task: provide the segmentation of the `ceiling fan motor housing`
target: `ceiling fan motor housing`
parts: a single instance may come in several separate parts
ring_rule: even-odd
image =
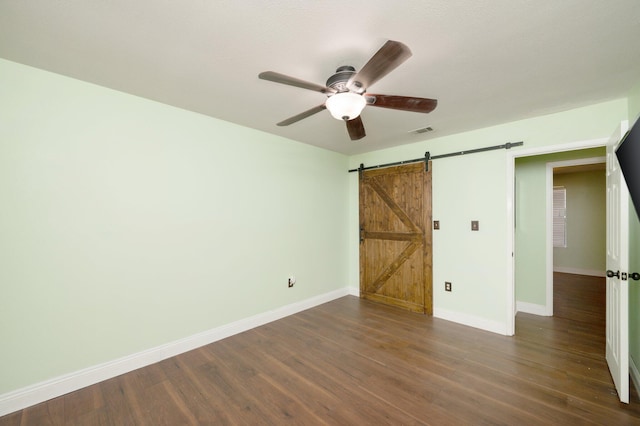
[[[335,90],[337,93],[350,91],[349,90],[346,84],[351,77],[355,74],[355,68],[351,66],[346,65],[337,68],[336,73],[329,78],[326,83],[326,86]]]

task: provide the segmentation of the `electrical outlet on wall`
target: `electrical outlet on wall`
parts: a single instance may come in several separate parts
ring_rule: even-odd
[[[451,282],[445,282],[445,291],[450,292],[452,291],[452,286]]]
[[[295,276],[290,276],[288,279],[288,286],[289,288],[293,287],[296,282],[296,280]]]

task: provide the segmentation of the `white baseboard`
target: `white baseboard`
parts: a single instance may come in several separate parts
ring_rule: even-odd
[[[231,336],[305,310],[353,293],[351,288],[346,287],[285,306],[228,324],[172,342],[98,365],[48,380],[0,395],[0,416],[8,414],[68,393],[146,366]]]
[[[434,308],[433,313],[434,317],[458,323],[464,325],[503,335],[508,335],[506,324],[458,312],[438,308]]]
[[[566,267],[554,266],[553,269],[554,272],[567,273],[572,274],[592,276],[601,277],[605,277],[606,275],[604,270],[595,270]]]
[[[629,370],[632,381],[633,384],[636,390],[636,391],[640,393],[640,372],[632,356],[629,356]]]
[[[546,309],[548,308],[544,305],[540,305],[526,302],[516,301],[516,311],[519,312],[527,313],[542,316],[552,316],[553,314]]]
[[[350,286],[349,288],[348,286],[348,294],[353,296],[360,297],[360,291],[359,287]]]

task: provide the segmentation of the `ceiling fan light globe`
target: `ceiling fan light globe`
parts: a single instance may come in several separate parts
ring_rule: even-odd
[[[325,105],[333,117],[339,120],[351,120],[359,116],[366,104],[364,96],[355,93],[347,92],[339,93],[333,95],[328,98]]]

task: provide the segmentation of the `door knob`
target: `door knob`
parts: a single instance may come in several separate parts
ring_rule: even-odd
[[[640,280],[640,273],[636,272],[629,274],[629,277],[634,280]]]
[[[606,272],[606,276],[610,278],[615,277],[620,278],[620,272],[618,271],[614,272],[610,270],[607,270]]]

